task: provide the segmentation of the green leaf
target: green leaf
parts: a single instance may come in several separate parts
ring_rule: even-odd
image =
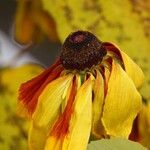
[[[125,139],[115,138],[113,139],[106,139],[95,141],[90,142],[90,144],[88,146],[87,150],[147,150],[146,148],[139,144],[139,143],[127,140]]]

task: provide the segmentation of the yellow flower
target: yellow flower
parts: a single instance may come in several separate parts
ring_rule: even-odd
[[[95,37],[92,33],[84,31],[78,31],[69,35],[63,44],[60,57],[51,67],[47,69],[40,75],[21,85],[19,97],[21,108],[21,114],[27,114],[31,119],[31,126],[29,134],[29,145],[30,149],[43,150],[41,149],[50,150],[86,150],[90,135],[94,136],[96,138],[102,138],[121,137],[128,138],[131,131],[133,121],[141,108],[141,97],[136,88],[141,86],[143,79],[143,74],[140,68],[122,51],[114,44],[107,42],[102,42]]]
[[[150,149],[150,102],[146,102],[145,104],[144,102],[142,109],[134,121],[134,122],[131,134],[130,133],[130,138],[131,140],[139,142],[145,146]]]
[[[42,39],[44,36],[45,35],[51,40],[56,41],[57,39],[57,35],[56,31],[55,24],[52,17],[45,11],[44,11],[42,7],[41,0],[18,0],[18,4],[16,12],[15,21],[15,25],[14,34],[15,40],[22,44],[28,44],[32,42],[36,42]]]

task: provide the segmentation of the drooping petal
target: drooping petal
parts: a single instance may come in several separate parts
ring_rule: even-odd
[[[42,73],[38,76],[24,83],[20,86],[19,93],[19,102],[21,107],[20,107],[19,111],[22,115],[22,116],[26,115],[30,115],[34,112],[37,102],[39,96],[47,84],[53,80],[60,74],[63,69],[60,65],[60,67],[57,67],[60,63],[59,59],[56,63]],[[23,108],[25,109],[22,109]]]
[[[80,149],[85,150],[88,143],[88,140],[90,135],[92,116],[92,109],[91,111],[92,105],[92,82],[90,78],[78,89],[75,101],[74,111],[71,118],[69,125],[69,133],[63,138],[65,139],[60,139],[56,137],[52,136],[49,137],[46,144],[45,150],[75,150]]]
[[[68,86],[72,89],[67,91],[69,92],[64,92],[65,95],[66,93],[66,95],[63,102],[62,103],[63,107],[64,107],[62,112],[54,123],[51,129],[50,130],[49,136],[53,137],[51,139],[51,144],[49,148],[50,149],[59,149],[57,150],[61,149],[63,140],[67,133],[68,135],[69,129],[68,131],[69,127],[69,123],[73,112],[74,106],[74,102],[76,94],[77,87],[77,83],[75,78],[74,76],[73,83]],[[65,102],[66,104],[66,105],[64,104]],[[69,98],[68,96],[69,94]]]
[[[104,129],[102,125],[101,119],[103,107],[104,101],[104,80],[102,76],[98,70],[97,69],[96,80],[95,78],[94,89],[94,99],[92,105],[92,134],[98,138],[102,137],[103,135],[104,137]]]
[[[121,51],[121,55],[124,63],[125,69],[125,70],[130,77],[133,81],[137,88],[139,88],[142,84],[144,79],[144,75],[142,71],[138,66],[138,65],[134,63],[130,57],[128,55]]]
[[[132,124],[138,112],[140,111],[141,107],[141,97],[136,88],[133,82],[128,76],[125,72],[121,67],[120,65],[114,62],[112,64],[112,68],[110,78],[109,78],[107,94],[105,100],[104,108],[103,109],[102,122],[106,131],[108,135],[116,137],[125,137],[127,138],[131,131]]]
[[[106,42],[102,43],[104,44],[108,52],[113,52],[116,56],[114,57],[118,57],[122,62],[125,70],[129,76],[133,81],[137,88],[139,88],[143,82],[144,78],[143,72],[142,71],[138,65],[134,63],[130,57],[118,48],[118,46],[112,43]]]
[[[51,125],[53,120],[57,114],[61,104],[63,99],[62,98],[63,93],[65,90],[71,83],[71,81],[73,77],[72,75],[65,75],[67,76],[60,77],[57,79],[48,84],[41,94],[38,102],[37,107],[33,115],[33,119],[35,123],[39,126],[46,127],[47,125]]]
[[[74,77],[73,82],[70,93],[69,98],[68,98],[66,106],[63,112],[59,117],[52,128],[51,131],[50,135],[53,136],[60,138],[62,138],[68,133],[69,125],[70,120],[74,109],[74,102],[76,94],[77,87],[76,83],[76,79]]]
[[[48,84],[44,90],[41,94],[39,98],[39,99],[36,110],[35,111],[32,118],[34,127],[30,129],[29,139],[30,139],[29,144],[31,148],[32,145],[32,149],[34,149],[36,148],[36,144],[40,143],[40,145],[44,145],[44,143],[46,139],[42,140],[36,136],[33,135],[39,134],[40,136],[40,133],[42,138],[46,132],[46,137],[49,131],[49,130],[54,123],[56,119],[60,114],[60,112],[61,104],[63,100],[62,96],[65,90],[65,88],[69,88],[68,87],[71,83],[72,77],[73,79],[72,75],[68,75],[66,76],[60,77],[57,79]],[[37,133],[35,133],[39,130],[41,132]]]
[[[71,150],[82,149],[82,150],[86,149],[88,142],[89,139],[92,121],[92,81],[90,77],[89,78],[78,90],[75,102],[74,114],[73,115],[70,123],[70,127],[69,129],[70,133],[66,136],[64,140],[63,147],[64,150],[66,149]]]

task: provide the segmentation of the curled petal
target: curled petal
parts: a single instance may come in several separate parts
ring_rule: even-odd
[[[122,58],[124,63],[126,73],[128,74],[133,81],[136,87],[139,88],[142,84],[144,79],[144,75],[142,71],[138,66],[138,65],[134,63],[128,55],[121,51]]]
[[[69,133],[62,139],[55,136],[50,136],[47,140],[45,150],[61,150],[59,149],[66,150],[75,150],[79,149],[86,150],[86,146],[87,146],[90,134],[92,117],[91,106],[92,108],[92,82],[90,78],[78,89],[77,94],[75,100],[74,112],[73,112],[69,125]]]
[[[102,125],[101,118],[103,109],[104,101],[104,80],[102,76],[98,70],[97,73],[94,86],[94,99],[92,105],[92,132],[93,135],[99,138],[103,136],[104,136],[104,129]]]
[[[143,82],[144,78],[144,75],[142,71],[138,65],[134,63],[130,57],[118,48],[119,47],[114,44],[108,42],[104,42],[104,44],[108,52],[112,52],[116,55],[113,57],[115,57],[121,60],[123,64],[122,64],[126,72],[133,81],[137,88],[139,88]]]
[[[109,79],[108,86],[107,94],[105,100],[104,108],[103,109],[102,122],[106,131],[108,135],[116,137],[123,137],[127,138],[129,135],[131,131],[133,121],[135,118],[138,112],[140,111],[142,103],[140,94],[138,92],[133,82],[128,76],[124,70],[122,69],[120,65],[113,62],[112,67],[111,74]]]

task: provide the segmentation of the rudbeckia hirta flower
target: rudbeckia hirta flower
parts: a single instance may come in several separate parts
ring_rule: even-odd
[[[140,110],[142,104],[140,95],[137,90],[141,85],[143,80],[143,74],[140,68],[122,51],[114,44],[107,42],[102,42],[95,37],[92,33],[84,31],[78,31],[69,35],[63,44],[60,56],[56,62],[50,68],[46,69],[43,73],[27,82],[22,84],[20,88],[19,101],[21,108],[21,114],[27,115],[31,120],[31,126],[29,134],[29,145],[30,149],[39,150],[45,149],[46,150],[85,150],[87,146],[90,136],[91,135],[98,139],[102,138],[121,137],[128,138],[131,131],[133,121]]]
[[[41,0],[18,0],[18,2],[15,19],[14,34],[15,40],[20,43],[23,44],[28,44],[32,42],[36,42],[41,40],[45,36],[46,36],[51,40],[56,41],[57,39],[57,35],[56,31],[55,24],[52,17],[45,11],[43,10]]]

